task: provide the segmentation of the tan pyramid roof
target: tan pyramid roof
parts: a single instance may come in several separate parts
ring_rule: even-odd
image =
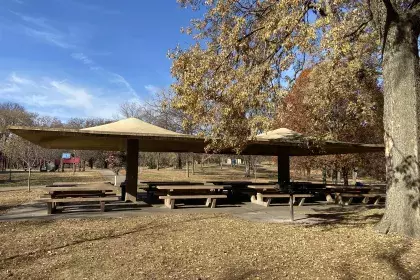
[[[303,135],[299,133],[286,128],[280,128],[274,130],[259,134],[256,137],[256,139],[267,140],[298,140],[304,138],[304,136]]]
[[[177,133],[148,123],[136,118],[128,118],[107,124],[81,129],[81,131],[109,132],[116,133],[125,133],[130,134],[134,133],[161,135],[177,135],[179,136],[184,134]]]

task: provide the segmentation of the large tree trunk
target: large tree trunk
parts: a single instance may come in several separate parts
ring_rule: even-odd
[[[384,103],[385,153],[387,161],[387,198],[385,215],[377,226],[378,231],[385,233],[396,233],[404,235],[420,237],[419,180],[420,123],[420,71],[418,51],[418,33],[412,23],[403,16],[390,23],[384,51],[383,64],[384,90]]]

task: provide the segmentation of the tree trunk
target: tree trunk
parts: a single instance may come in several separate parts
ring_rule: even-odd
[[[180,169],[181,171],[182,167],[182,162],[181,155],[179,152],[177,155],[177,162],[176,169]]]
[[[342,169],[343,180],[343,184],[346,186],[350,185],[349,184],[348,175],[348,168],[344,167]]]
[[[306,167],[306,178],[309,182],[311,178],[311,168],[310,167]]]
[[[160,159],[160,153],[157,153],[157,157],[156,164],[157,168],[156,166],[158,172],[160,169],[159,163]]]
[[[338,182],[338,172],[336,168],[335,167],[332,171],[332,176],[331,174],[333,184],[337,184]]]
[[[420,237],[419,178],[420,124],[420,71],[418,51],[418,33],[412,23],[402,15],[390,23],[383,58],[384,98],[384,104],[385,152],[387,168],[387,194],[385,215],[377,226],[378,230],[383,233],[395,233],[410,236]]]
[[[357,169],[354,169],[353,172],[352,176],[353,178],[353,183],[355,186],[357,182],[357,178],[358,174]]]
[[[186,165],[186,174],[188,178],[189,176],[189,160],[187,156]]]
[[[28,186],[27,184],[28,188],[28,192],[32,191],[31,190],[31,166],[29,166],[28,169]]]
[[[192,156],[192,173],[194,176],[195,172],[195,163],[194,156]]]
[[[246,178],[250,177],[250,158],[249,156],[245,156],[245,176]]]

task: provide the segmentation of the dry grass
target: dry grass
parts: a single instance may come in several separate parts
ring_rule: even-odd
[[[69,171],[63,173],[61,172],[44,172],[34,171],[31,175],[31,185],[35,186],[53,184],[51,183],[60,181],[65,182],[83,182],[100,181],[104,180],[100,173],[96,171],[76,172],[73,176],[73,173]],[[9,172],[0,172],[0,187],[6,187],[27,186],[28,172],[20,171],[13,171],[12,176],[12,181],[9,181]]]
[[[18,190],[4,191],[0,191],[0,215],[5,213],[10,209],[31,201],[38,198],[42,192],[40,189],[33,189],[30,193],[26,190]]]
[[[419,269],[420,265],[420,242],[395,236],[385,236],[374,233],[372,224],[378,219],[378,209],[356,214],[342,213],[341,222],[328,225],[309,226],[251,222],[224,215],[173,214],[107,219],[77,219],[19,222],[5,222],[0,224],[0,278],[19,279],[420,279]]]
[[[317,225],[299,225],[253,222],[222,214],[182,214],[182,210],[171,213],[119,218],[54,219],[0,222],[0,279],[289,279],[420,279],[420,241],[394,236],[379,235],[374,230],[374,225],[382,215],[382,210],[347,211],[354,208],[336,207],[310,216],[325,221]],[[30,193],[23,191],[0,191],[1,212],[38,197],[40,189]],[[215,166],[202,174],[198,173],[189,178],[194,181],[221,180],[243,180],[243,169],[230,169],[220,174]],[[142,180],[185,180],[185,171],[169,170],[140,170]],[[259,180],[270,180],[275,173],[268,166],[267,177],[260,176]],[[70,178],[52,176],[51,181],[68,181]],[[65,173],[41,173],[55,175],[70,175]],[[94,181],[100,179],[93,176],[87,180]]]

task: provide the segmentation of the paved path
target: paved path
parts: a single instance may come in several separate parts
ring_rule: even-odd
[[[97,171],[108,181],[114,182],[115,174],[112,170],[108,169],[96,169],[96,171]],[[125,179],[125,175],[117,175],[117,186],[119,186]]]

